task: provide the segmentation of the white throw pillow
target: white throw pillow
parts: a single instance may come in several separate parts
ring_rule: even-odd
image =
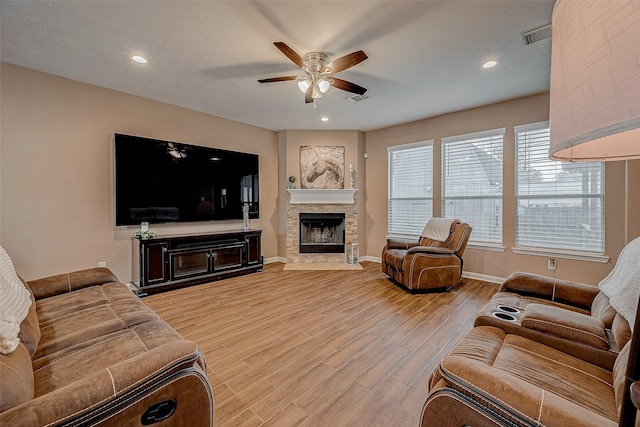
[[[615,266],[608,276],[601,281],[598,286],[601,291],[610,299],[611,306],[628,321],[631,329],[633,332],[640,293],[640,237],[637,237],[626,245],[621,252]]]
[[[0,353],[4,354],[8,354],[15,350],[20,342],[18,337],[21,322],[26,318],[31,303],[30,294],[21,281],[16,272],[13,264],[9,256],[1,245],[0,247]]]

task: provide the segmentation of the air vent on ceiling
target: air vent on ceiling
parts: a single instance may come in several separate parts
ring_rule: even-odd
[[[521,32],[522,39],[524,44],[527,45],[534,43],[547,38],[550,38],[552,35],[551,23]]]
[[[362,101],[368,98],[368,96],[366,95],[361,95],[355,94],[346,98],[347,100],[353,103],[357,103]]]

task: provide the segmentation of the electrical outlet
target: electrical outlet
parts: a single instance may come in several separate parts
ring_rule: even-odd
[[[99,261],[98,263],[98,267],[105,267],[107,266],[107,262],[105,261]]]
[[[556,265],[557,267],[556,260],[554,259],[548,259],[548,269],[551,270],[556,270]]]

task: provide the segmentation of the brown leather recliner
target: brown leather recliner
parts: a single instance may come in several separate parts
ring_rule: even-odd
[[[383,250],[381,259],[382,271],[397,283],[412,291],[443,288],[448,288],[460,282],[462,273],[463,261],[462,257],[472,230],[470,225],[459,220],[454,220],[450,227],[448,238],[443,242],[422,236],[417,241],[389,238]]]

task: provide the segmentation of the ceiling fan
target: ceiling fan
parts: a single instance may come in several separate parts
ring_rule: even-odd
[[[365,93],[367,89],[353,83],[334,77],[334,74],[352,67],[367,59],[367,55],[361,50],[344,56],[330,62],[330,58],[326,53],[320,52],[310,52],[302,57],[287,45],[283,42],[274,42],[274,45],[286,56],[304,71],[305,76],[288,76],[263,79],[258,80],[259,83],[268,83],[295,80],[297,80],[299,89],[305,94],[305,103],[312,103],[316,98],[320,98],[325,93],[333,86],[339,89],[361,95]]]

